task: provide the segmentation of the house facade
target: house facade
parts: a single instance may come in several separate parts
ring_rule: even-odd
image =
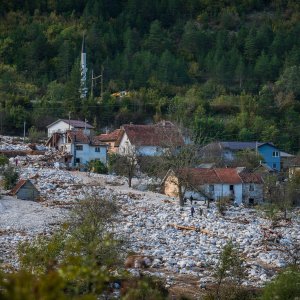
[[[183,188],[185,192],[185,197],[189,198],[191,196],[197,200],[217,200],[223,197],[229,197],[234,203],[239,204],[243,203],[250,204],[259,203],[263,201],[263,179],[257,174],[251,173],[242,168],[214,168],[210,169],[202,168],[190,168],[192,169],[187,169],[183,172],[188,172],[188,180]],[[163,192],[167,195],[173,197],[178,196],[178,178],[170,170],[163,181]]]
[[[69,130],[85,130],[86,134],[91,134],[91,129],[95,128],[85,121],[76,120],[60,119],[56,121],[47,126],[48,134],[48,138],[49,136],[50,138],[53,133],[64,133]]]
[[[239,151],[248,150],[256,151],[255,152],[262,157],[262,163],[264,163],[274,170],[281,171],[283,166],[282,161],[283,161],[283,157],[289,155],[288,153],[282,152],[273,144],[268,142],[264,143],[260,142],[215,142],[207,145],[202,148],[202,155],[205,157],[220,157],[226,162],[230,162],[235,159],[236,155]]]
[[[173,147],[179,147],[184,145],[184,140],[182,135],[176,126],[170,122],[164,121],[157,124],[151,125],[122,125],[122,134],[118,147],[118,154],[124,155],[129,152],[135,152],[140,155],[147,156],[157,156],[162,154],[164,150]]]
[[[106,165],[107,161],[107,150],[108,146],[100,141],[97,137],[93,137],[89,135],[85,134],[85,132],[81,130],[71,130],[64,133],[53,133],[51,137],[48,140],[46,145],[51,148],[53,147],[59,150],[63,153],[69,154],[69,159],[67,163],[73,166],[81,164],[85,164],[93,160],[99,160]]]

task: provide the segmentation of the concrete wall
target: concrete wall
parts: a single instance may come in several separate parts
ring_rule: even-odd
[[[161,147],[153,146],[144,146],[132,145],[126,133],[124,133],[119,146],[118,152],[119,154],[124,155],[127,153],[132,150],[137,152],[138,155],[151,156],[157,156],[162,154],[163,150]]]
[[[54,124],[50,127],[48,129],[48,137],[49,137],[55,132],[65,132],[70,129],[74,129],[75,128],[71,125],[70,125],[63,121],[60,121]],[[87,133],[89,136],[90,132],[90,129],[86,129],[86,135]],[[84,130],[85,130],[84,128],[80,128]]]
[[[210,184],[205,185],[201,186],[202,191],[211,199],[216,200],[221,197],[232,197],[235,203],[240,204],[243,202],[243,184],[237,184],[233,185],[234,193],[230,189],[230,184],[213,184],[214,189],[211,193],[210,188]],[[174,197],[178,197],[178,189],[176,183],[175,185],[175,180],[174,176],[170,176],[165,180],[164,187],[164,193],[169,196]],[[205,196],[202,194],[191,190],[187,190],[184,196],[188,198],[192,195],[194,199],[201,200],[206,200]]]
[[[58,132],[65,132],[66,130],[73,129],[73,127],[68,124],[63,121],[60,121],[56,123],[55,124],[48,128],[48,137],[49,137],[53,134],[51,133]]]
[[[248,204],[249,204],[249,199],[253,199],[254,203],[261,203],[263,200],[263,184],[252,184],[246,183],[248,184],[243,184],[243,203]]]
[[[92,146],[88,144],[75,144],[77,145],[72,144],[71,149],[71,154],[73,155],[72,162],[73,165],[76,164],[76,158],[80,159],[80,164],[85,164],[92,160],[99,160],[106,165],[107,161],[107,147],[105,146],[97,146],[100,148],[100,152],[95,152],[96,146]],[[76,150],[75,147],[81,145],[83,148],[83,150]]]

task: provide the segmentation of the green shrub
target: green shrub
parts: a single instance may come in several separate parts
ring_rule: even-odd
[[[8,164],[9,163],[9,159],[5,156],[4,155],[0,155],[0,167],[2,167]]]
[[[29,142],[33,143],[37,143],[38,142],[44,138],[45,138],[45,133],[43,131],[39,131],[33,126],[29,129],[28,134],[28,138]]]
[[[88,166],[89,170],[95,173],[102,174],[107,174],[108,170],[106,166],[99,160],[93,160],[89,162]]]
[[[7,166],[2,172],[4,188],[8,190],[9,189],[10,189],[17,183],[19,176],[19,174],[17,173],[15,168],[11,166]]]
[[[262,295],[261,300],[274,300],[272,299],[281,300],[294,300],[299,299],[300,295],[300,272],[299,268],[289,268],[281,273],[271,282],[265,287]]]

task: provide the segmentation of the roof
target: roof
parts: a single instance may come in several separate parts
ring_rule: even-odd
[[[276,148],[273,143],[269,142],[250,142],[230,141],[226,142],[216,142],[210,143],[203,147],[202,149],[205,150],[212,150],[212,151],[224,149],[228,149],[233,151],[237,151],[250,149],[252,150],[267,144],[275,148]]]
[[[122,129],[117,129],[109,133],[103,134],[101,134],[97,136],[99,140],[103,142],[116,141],[118,140],[122,132]]]
[[[72,143],[91,144],[89,145],[96,146],[107,146],[106,144],[99,140],[100,139],[96,136],[92,136],[85,134],[83,130],[68,130],[67,133],[68,137],[71,138]]]
[[[22,179],[18,181],[18,182],[15,186],[9,193],[9,195],[16,195],[21,188],[28,182],[32,184],[31,185],[35,188],[35,187],[29,179],[25,180],[26,179]]]
[[[252,173],[245,170],[241,170],[241,168],[214,168],[210,169],[204,168],[189,168],[182,171],[188,176],[189,176],[189,180],[192,185],[218,184],[232,184],[253,183],[257,183],[259,184],[263,182],[261,176],[257,174]]]
[[[232,150],[238,150],[255,149],[256,147],[260,147],[263,145],[268,144],[274,147],[275,147],[273,143],[267,142],[266,143],[262,142],[241,142],[238,141],[234,142],[220,142],[221,147],[224,148]]]
[[[282,151],[280,151],[280,157],[286,158],[291,157],[289,158],[295,157],[295,156],[286,152]]]
[[[83,122],[85,121],[75,120],[63,119],[59,119],[57,120],[46,127],[48,128],[52,126],[61,121],[62,121],[71,126],[75,128],[82,128],[93,129],[94,127],[88,123]]]
[[[123,125],[123,128],[129,139],[132,145],[141,146],[159,146],[163,147],[174,146],[180,146],[184,145],[184,140],[182,135],[177,127],[170,122],[163,122],[153,125]]]

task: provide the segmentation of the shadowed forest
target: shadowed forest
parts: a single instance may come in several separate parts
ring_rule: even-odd
[[[169,119],[191,129],[197,142],[202,143],[214,140],[269,141],[290,153],[297,153],[300,147],[300,3],[296,1],[275,0],[271,1],[253,0],[232,1],[206,0],[125,1],[91,0],[64,1],[52,0],[34,0],[16,1],[2,0],[0,5],[0,129],[2,134],[21,134],[25,120],[28,129],[33,126],[39,130],[45,130],[45,126],[58,118],[67,118],[70,111],[72,119],[85,118],[100,131],[106,127],[117,127],[124,123],[147,123]],[[86,100],[79,97],[80,78],[80,53],[83,34],[86,40],[89,93]],[[94,81],[93,90],[91,80],[92,69],[95,76],[99,76],[103,70],[103,97],[101,98],[100,79]],[[126,97],[115,97],[110,94],[125,90],[129,92]]]

